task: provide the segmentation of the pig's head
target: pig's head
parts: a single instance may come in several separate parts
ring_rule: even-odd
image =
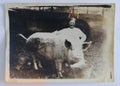
[[[71,29],[67,29],[70,30],[64,33],[62,33],[65,41],[64,43],[66,48],[67,47],[69,49],[68,56],[69,60],[73,63],[80,63],[82,65],[86,64],[85,63],[84,55],[83,50],[83,45],[86,39],[86,35],[79,29],[77,28],[75,28]]]

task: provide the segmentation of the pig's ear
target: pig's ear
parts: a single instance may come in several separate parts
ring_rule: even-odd
[[[72,47],[71,41],[70,43],[69,41],[65,39],[65,44],[66,48],[67,48],[71,49]]]

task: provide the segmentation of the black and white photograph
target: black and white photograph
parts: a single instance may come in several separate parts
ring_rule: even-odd
[[[42,82],[46,81],[51,82],[90,82],[90,81],[97,82],[114,82],[114,51],[113,53],[114,47],[114,26],[115,8],[115,4],[110,3],[100,4],[96,3],[92,4],[84,3],[51,3],[47,4],[33,3],[10,3],[6,5],[6,62],[6,81],[11,82]]]

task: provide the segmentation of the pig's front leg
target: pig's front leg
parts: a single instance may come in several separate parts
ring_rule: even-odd
[[[55,60],[55,61],[57,73],[58,78],[62,78],[63,77],[62,72],[62,60],[60,59],[59,59]]]

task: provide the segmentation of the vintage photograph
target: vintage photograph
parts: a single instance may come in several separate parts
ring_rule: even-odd
[[[55,82],[66,82],[70,81],[75,82],[87,82],[91,81],[96,82],[114,82],[114,51],[113,53],[114,47],[114,26],[115,8],[115,4],[111,3],[106,4],[100,4],[96,3],[92,4],[84,3],[53,3],[46,4],[34,3],[10,3],[6,5],[6,81],[11,82],[42,82],[46,81]]]

